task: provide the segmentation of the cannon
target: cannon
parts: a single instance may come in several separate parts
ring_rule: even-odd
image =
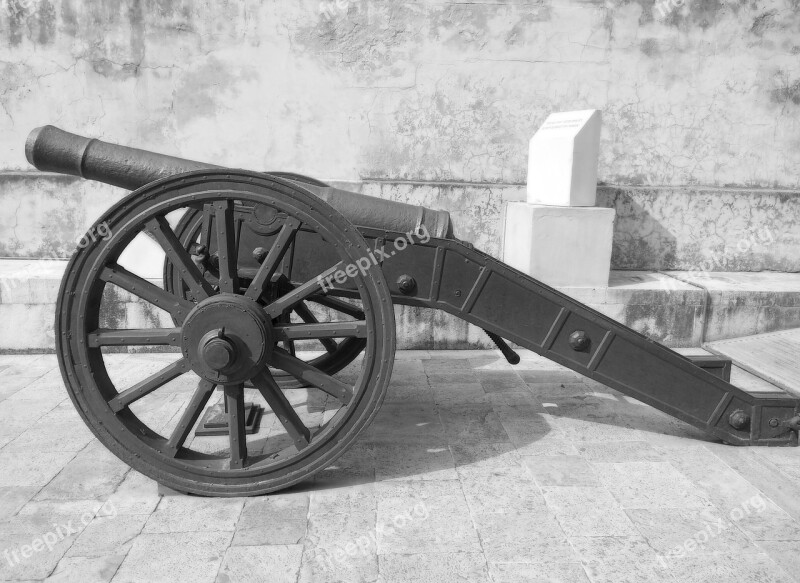
[[[341,456],[376,416],[390,381],[395,351],[394,305],[418,306],[446,311],[486,331],[513,365],[520,360],[506,340],[533,351],[735,445],[798,445],[800,400],[781,391],[751,393],[730,384],[730,361],[685,357],[455,238],[448,213],[338,190],[312,178],[283,172],[260,173],[219,167],[92,140],[48,126],[34,130],[26,143],[26,157],[38,169],[80,176],[133,190],[96,221],[108,236],[85,238],[69,261],[58,296],[55,327],[56,349],[67,391],[86,424],[104,445],[136,470],[178,491],[217,496],[257,495],[282,489],[309,477]],[[141,328],[120,329],[104,309],[123,292],[165,315]],[[126,253],[144,236],[163,252],[163,280],[143,277],[125,266]],[[137,350],[164,351],[173,361],[157,361],[156,370],[132,381],[118,353]],[[274,416],[273,427],[250,435],[247,391],[259,393]],[[227,419],[225,437],[197,437],[202,415],[216,397]],[[151,408],[147,400],[169,393]]]

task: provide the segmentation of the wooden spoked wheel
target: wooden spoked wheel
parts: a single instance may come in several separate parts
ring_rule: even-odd
[[[186,250],[191,253],[201,252],[207,264],[203,270],[204,277],[213,283],[218,276],[218,258],[214,216],[195,209],[189,209],[181,218],[174,230],[177,237]],[[319,338],[315,347],[320,354],[310,351],[303,353],[309,355],[308,364],[330,375],[340,372],[355,360],[362,352],[366,343],[364,338],[350,337],[341,339],[333,338]],[[309,323],[316,323],[320,309],[338,311],[358,319],[363,317],[357,301],[354,305],[319,297],[312,297],[297,304],[290,313],[283,318],[290,322],[292,318]],[[191,298],[191,291],[167,256],[164,263],[164,289],[185,298]],[[237,232],[270,235],[275,234],[279,225],[262,226],[255,220],[242,219],[237,226]],[[309,386],[306,382],[282,370],[272,368],[271,374],[280,387],[285,389]],[[328,185],[308,177],[287,173],[271,173],[272,176],[323,187]],[[240,255],[249,258],[261,247],[262,241],[251,236],[245,243],[252,243],[251,247],[240,250]],[[291,256],[294,250],[291,243],[284,257],[283,267],[291,264]],[[291,353],[295,354],[295,341],[288,341],[284,348]],[[241,275],[246,277],[246,272]]]
[[[192,493],[223,496],[255,495],[278,490],[307,478],[340,456],[377,413],[390,379],[395,347],[395,327],[391,299],[380,267],[372,264],[352,277],[347,288],[355,302],[336,297],[321,282],[331,274],[366,257],[370,250],[360,233],[334,209],[298,185],[274,176],[238,171],[200,171],[164,179],[137,190],[110,209],[99,221],[110,235],[77,250],[70,262],[58,298],[56,330],[58,356],[69,394],[82,417],[101,442],[133,468],[170,487]],[[362,357],[336,377],[291,353],[287,342],[359,339],[364,344]],[[189,298],[125,267],[125,251],[141,237],[156,242],[190,292]],[[216,278],[206,277],[203,266],[176,234],[173,217],[195,212],[212,225],[217,257]],[[261,262],[249,271],[240,267],[245,249],[240,247],[236,224],[253,214],[269,218],[275,232]],[[312,273],[305,264],[306,280],[296,281],[278,272],[289,243],[301,239],[317,242],[313,254],[320,266]],[[226,405],[229,436],[212,438],[198,437],[197,422],[216,398]],[[286,316],[310,299],[332,307],[329,313],[341,316],[327,321],[292,320]],[[259,401],[267,411],[259,432],[248,436],[245,426],[245,400]],[[116,328],[121,302],[151,326]],[[309,388],[281,389],[272,371],[280,371],[302,381]],[[162,350],[157,354],[129,355],[136,350]]]

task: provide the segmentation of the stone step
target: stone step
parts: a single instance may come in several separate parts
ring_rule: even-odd
[[[613,271],[607,288],[560,288],[563,292],[657,341],[673,347],[699,347],[705,342],[800,327],[800,274],[770,273],[726,273]],[[67,262],[62,260],[22,260],[4,259],[0,264],[0,353],[53,352],[54,341],[53,328],[55,304],[60,284]],[[460,349],[493,347],[492,343],[481,330],[442,311],[396,305],[398,349]],[[110,310],[114,325],[121,328],[153,325],[154,321],[161,321],[165,318],[150,306],[126,293],[118,293]]]
[[[739,367],[793,394],[800,395],[800,362],[797,357],[800,352],[800,328],[706,343],[706,348],[716,354],[728,357]]]

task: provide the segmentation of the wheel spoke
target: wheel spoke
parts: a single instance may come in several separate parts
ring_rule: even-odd
[[[275,339],[280,341],[297,340],[341,338],[350,337],[367,338],[367,322],[363,321],[353,321],[307,324],[280,324],[274,326]]]
[[[302,301],[294,307],[294,310],[303,321],[310,324],[316,324],[320,322]],[[336,351],[338,344],[329,338],[319,338],[319,340],[328,353],[332,353]]]
[[[189,364],[185,359],[181,358],[128,389],[117,395],[109,401],[109,405],[116,414],[134,402],[149,394],[189,370]]]
[[[296,234],[301,224],[298,220],[292,217],[288,217],[285,222],[263,262],[261,264],[245,295],[250,298],[257,301],[260,296],[276,271],[279,263],[288,249]]]
[[[146,228],[156,239],[164,250],[166,255],[187,285],[196,300],[201,300],[213,295],[214,291],[209,283],[203,276],[192,260],[190,255],[180,242],[169,224],[164,217],[159,216],[152,219],[147,222]]]
[[[253,384],[259,391],[273,412],[282,424],[293,441],[299,451],[310,444],[311,438],[311,432],[304,424],[269,372],[265,370],[252,379]]]
[[[237,385],[226,385],[224,390],[228,416],[229,439],[230,449],[230,468],[242,468],[245,464],[247,456],[247,451],[245,421],[244,393],[242,383]]]
[[[100,274],[100,279],[113,284],[170,313],[178,322],[182,322],[188,313],[194,306],[192,302],[171,293],[130,272],[119,265],[104,267]]]
[[[200,239],[200,244],[204,246],[208,250],[210,249],[212,228],[211,226],[213,213],[213,207],[210,203],[203,206],[203,212]]]
[[[271,365],[287,372],[300,380],[305,381],[345,403],[349,402],[353,394],[352,387],[323,372],[317,368],[291,355],[285,351],[276,347],[272,352],[269,360]]]
[[[313,294],[317,293],[325,283],[325,279],[341,269],[343,262],[339,263],[329,268],[315,278],[308,281],[289,292],[267,306],[265,310],[270,318],[276,318],[286,311],[290,310],[297,304]]]
[[[94,348],[104,346],[127,346],[160,345],[181,346],[181,328],[154,328],[152,329],[99,329],[92,333],[88,334],[88,346]]]
[[[230,293],[238,293],[239,289],[237,268],[236,239],[236,228],[234,222],[233,200],[226,199],[214,202],[218,261],[219,259],[219,283],[220,291]]]
[[[365,315],[361,309],[340,299],[333,297],[327,296],[312,295],[308,299],[313,302],[332,309],[358,319],[364,319]]]
[[[167,453],[175,457],[202,413],[216,386],[215,384],[207,380],[201,380],[199,384],[166,445]]]

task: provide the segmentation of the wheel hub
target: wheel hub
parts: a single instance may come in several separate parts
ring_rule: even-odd
[[[219,294],[203,300],[188,315],[183,325],[182,352],[194,371],[203,378],[219,384],[233,384],[243,382],[251,378],[264,367],[273,345],[272,326],[259,303],[245,297],[231,294]]]

